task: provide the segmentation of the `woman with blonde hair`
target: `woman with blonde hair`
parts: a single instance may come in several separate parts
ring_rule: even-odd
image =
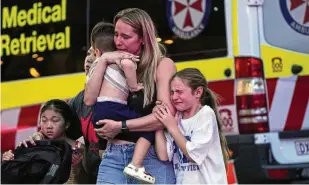
[[[139,61],[137,64],[137,78],[138,82],[143,84],[144,87],[142,91],[131,93],[128,98],[128,105],[137,112],[139,112],[144,117],[128,120],[117,121],[109,120],[100,120],[97,124],[103,126],[95,130],[100,137],[109,140],[106,151],[104,152],[98,174],[97,183],[130,184],[136,184],[138,179],[144,182],[140,177],[144,176],[146,171],[156,177],[156,183],[161,184],[175,184],[175,175],[173,169],[172,163],[167,161],[160,161],[157,157],[154,147],[154,140],[146,155],[144,161],[138,161],[135,154],[144,153],[143,148],[135,148],[135,144],[139,137],[138,132],[144,131],[151,132],[156,131],[156,137],[163,134],[163,126],[152,112],[154,106],[156,101],[160,101],[169,106],[169,107],[174,114],[174,108],[171,104],[169,94],[169,82],[176,71],[176,66],[172,60],[164,56],[163,51],[156,39],[156,29],[148,13],[138,8],[131,8],[120,11],[114,18],[115,32],[114,41],[118,51],[104,53],[99,59],[91,78],[92,82],[85,88],[88,96],[84,99],[86,104],[93,97],[98,97],[103,77],[106,64],[115,63],[120,64],[127,52],[139,56]],[[123,173],[123,169],[127,166],[125,173],[130,177],[136,178],[127,178]]]

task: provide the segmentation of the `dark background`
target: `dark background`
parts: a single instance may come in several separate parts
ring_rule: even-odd
[[[90,43],[89,40],[91,29],[98,21],[104,20],[111,23],[117,12],[125,8],[129,8],[137,7],[143,9],[149,13],[155,23],[159,36],[163,41],[167,39],[173,39],[174,43],[170,45],[165,45],[167,49],[167,55],[175,61],[181,61],[220,57],[227,56],[227,47],[224,12],[224,1],[220,0],[212,1],[210,15],[203,32],[196,37],[189,40],[178,39],[169,28],[166,10],[167,6],[167,0],[133,0],[135,1],[121,0],[104,1],[100,0],[67,0],[67,20],[63,22],[45,24],[8,29],[1,30],[2,34],[9,34],[13,38],[18,38],[22,32],[30,36],[33,30],[37,30],[38,34],[56,33],[64,30],[65,26],[71,26],[71,48],[62,50],[48,51],[41,53],[35,53],[45,58],[43,62],[37,62],[32,56],[33,52],[27,55],[11,56],[4,56],[0,59],[4,62],[1,66],[1,75],[2,81],[9,81],[22,79],[33,78],[29,72],[30,67],[36,68],[41,77],[55,75],[74,73],[83,71],[83,64],[86,53]],[[38,1],[32,0],[23,1],[17,0],[1,0],[1,7],[18,5],[19,9],[30,9],[35,2],[41,2],[45,5],[59,4],[61,0],[42,0]],[[219,11],[214,11],[215,6]]]

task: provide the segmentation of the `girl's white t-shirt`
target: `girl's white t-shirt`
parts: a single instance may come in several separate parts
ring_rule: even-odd
[[[173,161],[175,173],[177,180],[177,184],[227,184],[227,180],[226,171],[221,148],[218,128],[215,113],[209,106],[205,105],[193,117],[186,119],[179,119],[178,126],[187,140],[186,146],[189,156],[196,162],[189,162],[186,157],[177,145],[169,133],[165,133],[167,140],[167,147],[170,160]]]

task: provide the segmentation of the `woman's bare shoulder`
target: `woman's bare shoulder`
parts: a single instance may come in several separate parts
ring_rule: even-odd
[[[162,57],[159,61],[158,63],[159,67],[161,65],[170,65],[175,66],[175,65],[174,61],[170,58],[166,57]]]
[[[165,74],[170,74],[174,75],[175,74],[177,69],[176,70],[176,66],[173,60],[167,57],[162,57],[158,64],[157,71],[158,75],[156,76],[159,76]]]

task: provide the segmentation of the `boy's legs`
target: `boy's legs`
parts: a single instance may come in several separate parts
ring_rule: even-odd
[[[139,138],[136,142],[134,149],[133,157],[131,163],[127,166],[125,167],[123,172],[127,176],[132,177],[141,181],[144,183],[149,183],[153,184],[155,182],[155,178],[145,171],[145,169],[143,166],[143,162],[151,146],[151,143],[153,143],[155,138],[155,132],[135,132],[134,135]],[[133,119],[143,116],[125,104],[116,103],[112,103],[114,104],[116,108],[108,110],[110,111],[113,110],[112,114],[116,117],[113,120],[117,121]]]
[[[144,157],[145,158],[151,145],[149,141],[146,139],[142,137],[140,137],[137,141],[136,143],[134,152],[133,157],[131,162],[135,167],[140,168],[143,166]]]
[[[155,182],[155,177],[154,177],[147,172],[146,172],[144,167],[143,166],[143,162],[151,146],[151,144],[149,140],[143,137],[140,137],[137,141],[134,150],[133,157],[131,162],[124,170],[124,174],[130,177],[137,179],[143,183],[152,184],[156,183]]]

